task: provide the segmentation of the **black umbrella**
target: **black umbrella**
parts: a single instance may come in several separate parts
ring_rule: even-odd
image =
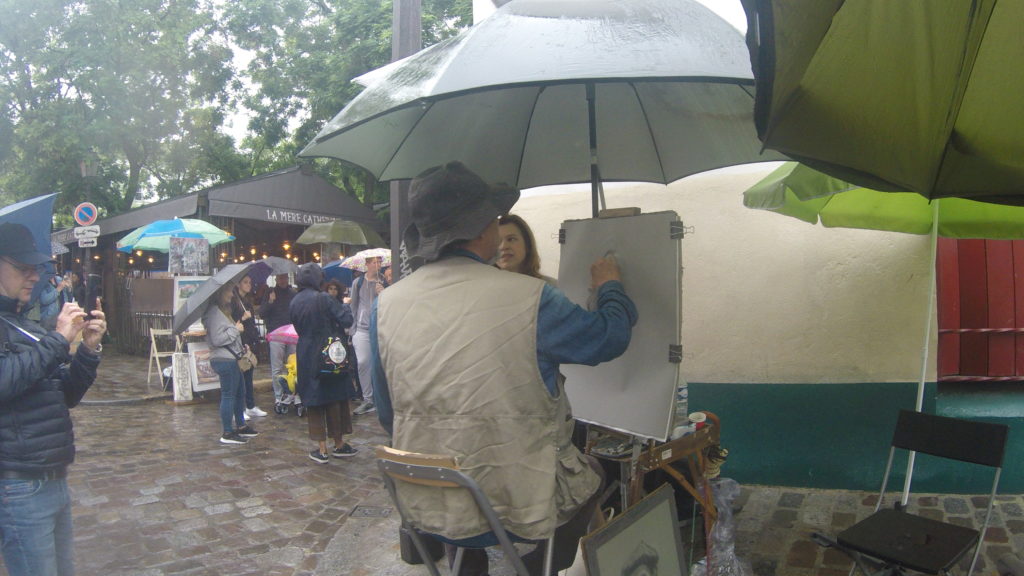
[[[238,282],[249,270],[251,263],[228,264],[199,286],[187,300],[175,311],[173,320],[172,329],[175,334],[181,333],[202,317],[210,301],[222,286]]]

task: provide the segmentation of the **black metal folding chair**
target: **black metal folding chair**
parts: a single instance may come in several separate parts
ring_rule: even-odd
[[[894,433],[878,502],[872,515],[838,534],[834,540],[817,532],[811,537],[821,545],[834,547],[850,556],[863,573],[877,576],[904,574],[908,570],[931,574],[946,574],[973,548],[974,554],[967,575],[972,573],[980,552],[982,539],[989,524],[1000,477],[1008,430],[1006,425],[985,423],[901,410]],[[993,481],[983,524],[979,530],[928,518],[908,512],[901,502],[906,502],[911,485],[906,484],[903,501],[897,501],[895,509],[881,509],[897,448],[994,468]]]
[[[497,537],[506,557],[519,576],[530,576],[516,550],[512,541],[486,496],[473,479],[461,472],[455,459],[451,456],[415,453],[399,450],[384,446],[376,446],[377,463],[389,492],[402,520],[402,524],[411,538],[418,553],[432,576],[440,576],[435,564],[430,561],[430,554],[421,536],[420,527],[410,522],[397,495],[395,481],[405,482],[442,489],[465,489],[469,491],[478,507]],[[551,573],[553,557],[553,536],[546,541],[544,574]],[[459,548],[450,573],[457,574],[461,565],[463,549]]]

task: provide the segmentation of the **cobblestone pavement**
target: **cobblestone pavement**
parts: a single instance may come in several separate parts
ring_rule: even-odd
[[[293,413],[253,419],[260,436],[242,446],[219,445],[218,393],[194,404],[175,405],[156,383],[145,386],[145,358],[108,355],[101,366],[99,381],[74,412],[79,455],[68,476],[73,498],[77,573],[87,575],[385,575],[426,574],[425,568],[402,563],[397,542],[398,518],[379,479],[371,447],[387,440],[374,415],[356,417],[351,444],[360,450],[354,458],[318,465],[305,456],[312,446],[306,435],[306,422]],[[745,485],[736,517],[736,553],[759,576],[846,575],[850,563],[836,552],[819,548],[808,537],[812,531],[834,532],[869,514],[875,497],[861,492],[813,490]],[[1024,549],[1024,500],[1019,496],[1002,496],[988,535],[980,574],[994,574],[995,557]],[[979,516],[977,496],[924,496],[915,501],[927,515],[969,524]],[[272,397],[265,364],[257,375],[257,404],[269,411]],[[497,557],[492,574],[500,576],[512,573]],[[573,566],[569,574],[583,574],[582,566]]]

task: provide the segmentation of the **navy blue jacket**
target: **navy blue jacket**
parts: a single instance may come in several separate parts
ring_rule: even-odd
[[[0,471],[40,472],[60,469],[72,463],[75,455],[74,438],[69,409],[77,405],[94,381],[100,358],[81,347],[73,358],[69,352],[69,342],[56,331],[45,331],[40,325],[16,313],[17,301],[0,295],[0,416]],[[38,338],[36,342],[20,330],[28,332]]]
[[[352,399],[354,395],[351,373],[343,371],[337,375],[320,373],[319,369],[323,342],[331,334],[344,335],[344,330],[352,325],[353,319],[350,307],[318,290],[323,277],[319,266],[306,264],[300,267],[297,280],[300,290],[290,304],[290,319],[299,338],[296,348],[297,379],[296,388],[305,406],[320,406]]]

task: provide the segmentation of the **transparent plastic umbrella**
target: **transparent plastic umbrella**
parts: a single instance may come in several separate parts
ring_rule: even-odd
[[[522,188],[553,184],[591,182],[595,211],[602,181],[642,181],[667,183],[694,173],[735,164],[783,159],[773,151],[763,154],[753,127],[753,79],[743,38],[737,30],[695,0],[564,0],[511,2],[460,35],[430,47],[370,77],[369,86],[330,121],[299,155],[333,157],[361,166],[381,180],[412,178],[424,169],[458,159],[487,181]]]

